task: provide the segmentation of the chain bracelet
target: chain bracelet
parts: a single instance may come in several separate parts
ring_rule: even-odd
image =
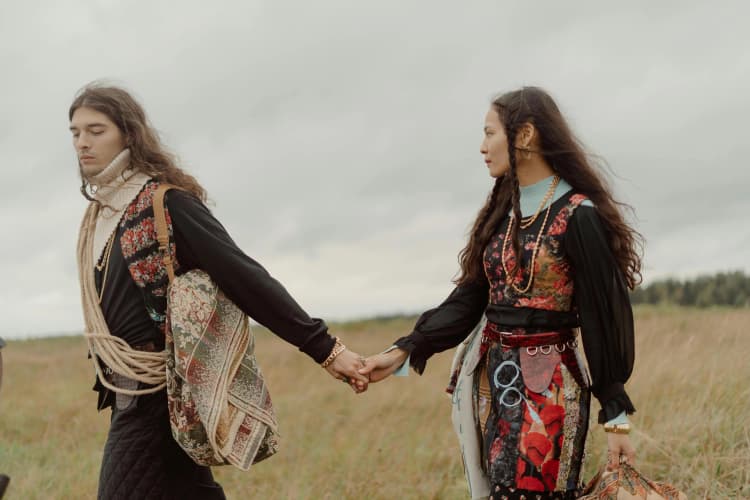
[[[325,360],[321,364],[322,368],[327,368],[335,359],[335,358],[345,350],[346,350],[346,346],[342,343],[338,337],[335,337],[335,343],[333,348],[331,352]]]

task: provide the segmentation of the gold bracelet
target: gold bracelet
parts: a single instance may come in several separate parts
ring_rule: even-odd
[[[608,433],[623,434],[628,435],[631,431],[631,427],[629,423],[625,423],[621,424],[604,424],[604,431]]]
[[[335,358],[345,350],[346,350],[346,346],[342,343],[338,337],[335,337],[335,343],[333,348],[331,352],[327,358],[320,364],[324,368],[328,367],[335,359]]]

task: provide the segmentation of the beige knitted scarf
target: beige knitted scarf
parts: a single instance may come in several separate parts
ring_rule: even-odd
[[[87,179],[92,188],[94,200],[89,204],[82,221],[79,234],[77,253],[85,329],[84,333],[98,379],[107,388],[121,394],[138,395],[156,392],[166,386],[166,350],[157,353],[140,351],[131,348],[123,339],[111,335],[99,302],[95,281],[95,264],[94,255],[100,255],[109,238],[115,238],[117,226],[126,208],[139,193],[150,177],[130,168],[130,151],[125,149],[100,173]],[[154,387],[132,390],[115,386],[103,375],[102,362],[116,373],[128,378]]]

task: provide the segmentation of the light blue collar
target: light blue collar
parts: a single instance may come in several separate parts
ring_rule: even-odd
[[[535,213],[548,190],[554,176],[550,176],[530,185],[520,187],[520,207],[522,216],[525,217]],[[543,208],[543,209],[560,198],[564,194],[572,188],[565,180],[561,178],[549,202]]]

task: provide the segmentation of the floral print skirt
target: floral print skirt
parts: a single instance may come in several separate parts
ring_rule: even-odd
[[[590,394],[587,376],[581,368],[580,356],[576,349],[554,350],[546,354],[523,348],[506,348],[493,342],[476,372],[475,389],[479,421],[483,442],[483,461],[490,484],[490,500],[539,499],[561,499],[576,498],[580,493],[584,448],[588,427]]]

